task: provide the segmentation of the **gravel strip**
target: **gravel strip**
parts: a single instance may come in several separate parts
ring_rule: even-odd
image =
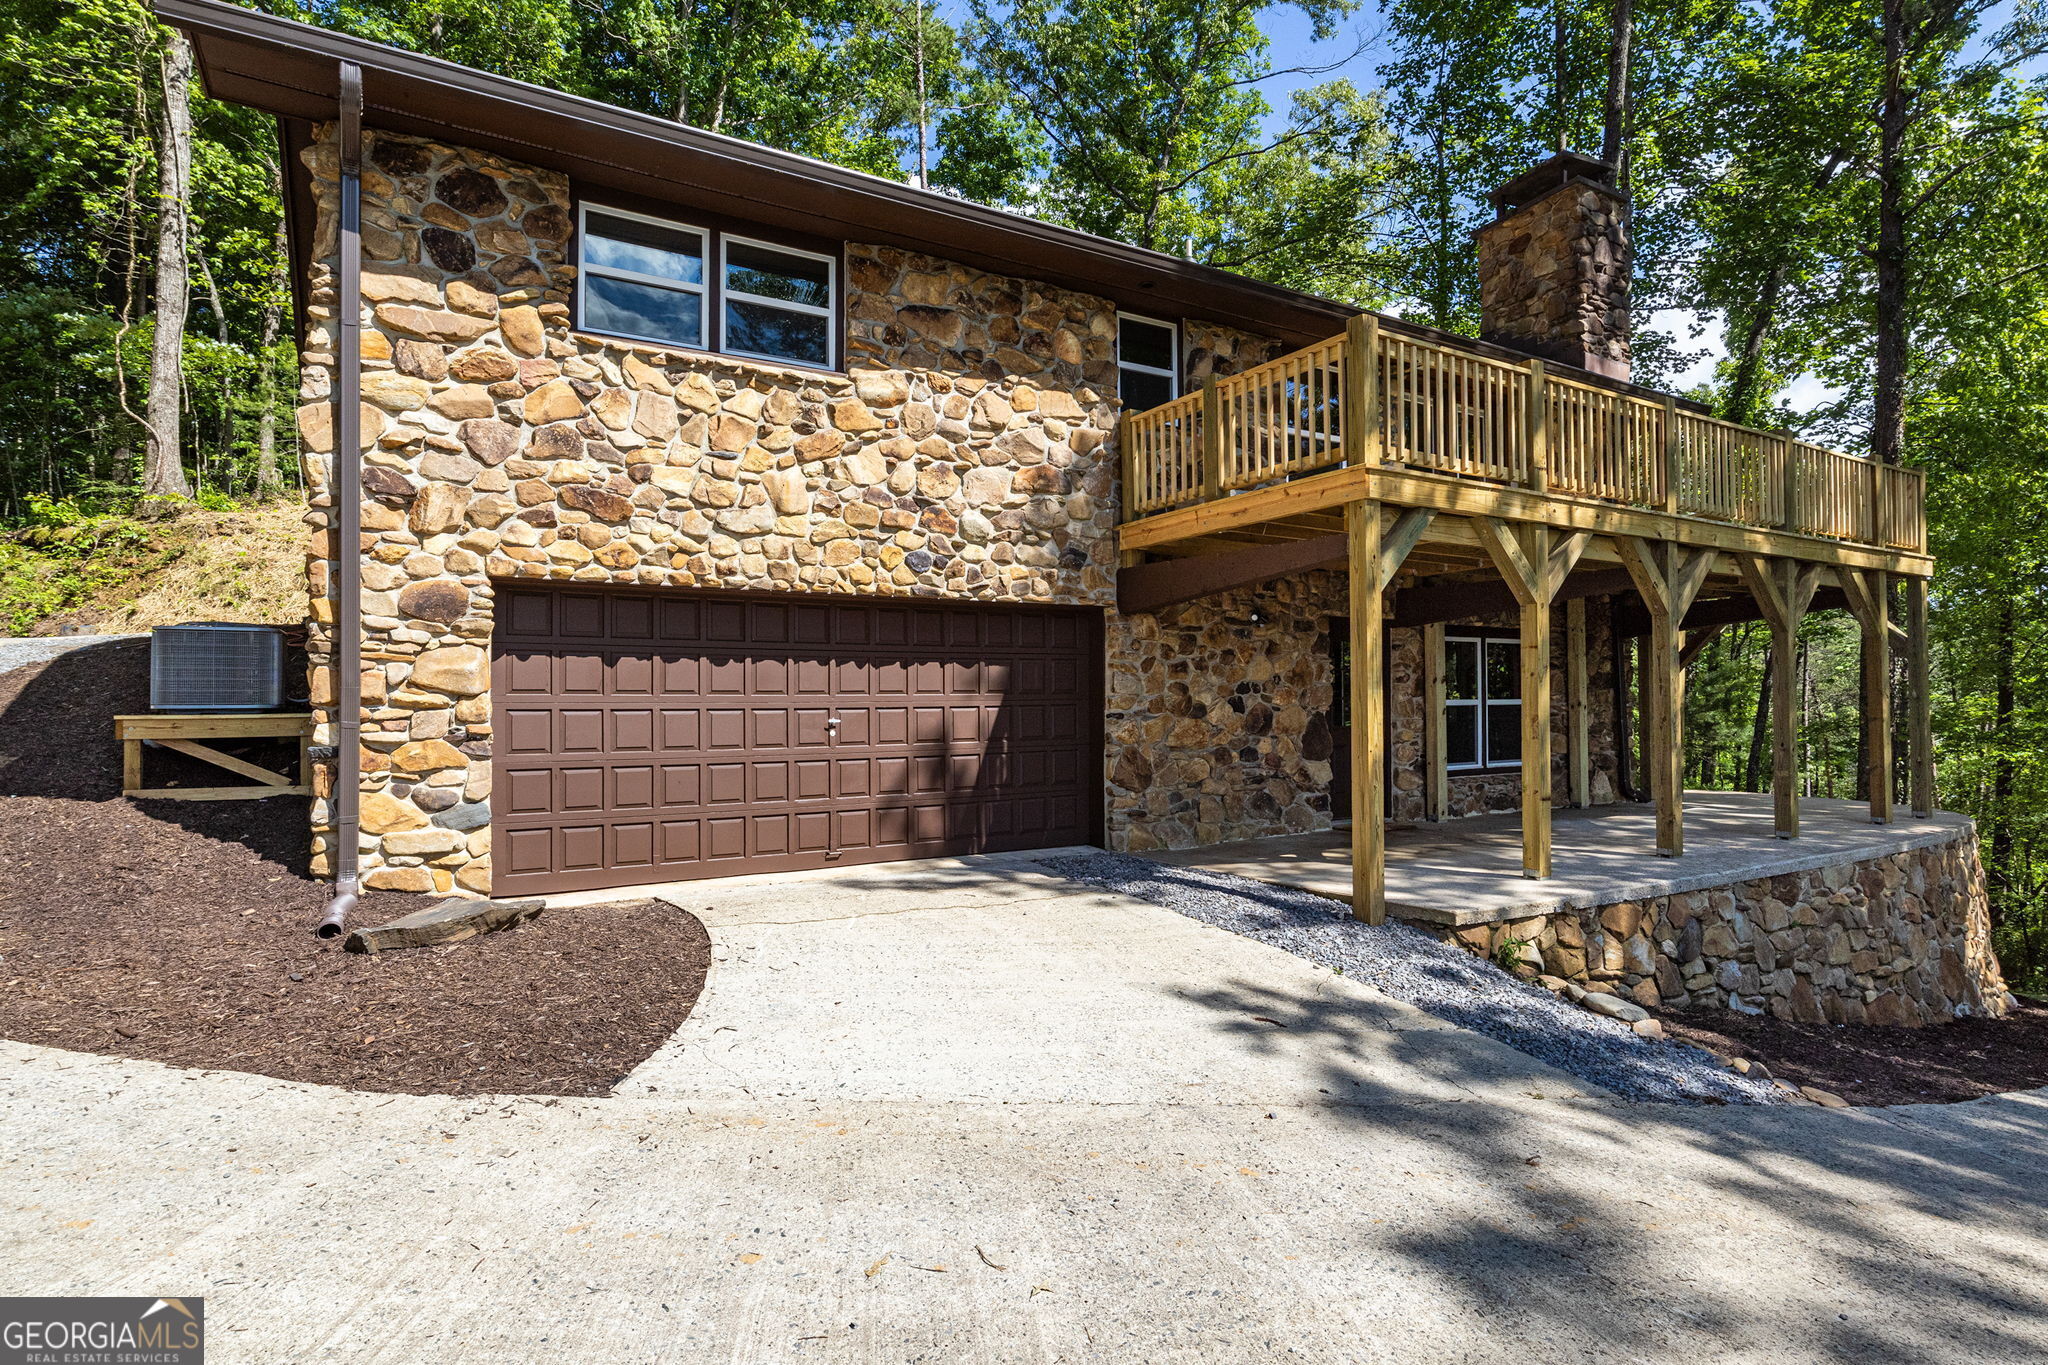
[[[0,673],[48,660],[75,649],[134,637],[127,635],[80,635],[51,637],[0,637]]]
[[[1782,1102],[1785,1094],[1773,1084],[1728,1072],[1699,1048],[1640,1037],[1620,1022],[1593,1015],[1466,952],[1400,922],[1370,927],[1351,917],[1347,906],[1310,893],[1201,870],[1171,867],[1136,856],[1105,854],[1042,860],[1042,865],[1069,879],[1142,899],[1341,972],[1458,1026],[1474,1030],[1626,1099],[1653,1102],[1766,1104]]]

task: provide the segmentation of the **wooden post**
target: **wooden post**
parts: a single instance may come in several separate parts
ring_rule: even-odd
[[[1551,653],[1550,602],[1548,597],[1522,604],[1519,611],[1522,741],[1522,823],[1525,877],[1540,879],[1549,877],[1552,869],[1552,832]],[[1548,538],[1548,528],[1531,528],[1539,542]]]
[[[1133,507],[1139,495],[1136,455],[1131,438],[1132,423],[1129,414],[1119,416],[1116,429],[1120,484],[1118,522],[1120,526],[1137,519]],[[1119,549],[1118,560],[1120,567],[1130,567],[1142,561],[1142,553]]]
[[[1890,587],[1889,576],[1880,570],[1866,573],[1869,597],[1874,607],[1875,620],[1865,626],[1862,647],[1862,677],[1870,814],[1873,823],[1890,823],[1893,818],[1893,732],[1891,698],[1891,666]]]
[[[1551,453],[1549,447],[1548,430],[1547,366],[1541,359],[1528,361],[1528,410],[1526,416],[1525,447],[1528,459],[1529,487],[1535,492],[1546,493],[1549,487]]]
[[[1424,731],[1424,797],[1425,819],[1434,823],[1448,819],[1448,782],[1446,745],[1446,720],[1445,623],[1437,622],[1422,627]]]
[[[1222,476],[1225,442],[1221,395],[1215,377],[1211,375],[1203,390],[1202,467],[1202,501],[1209,502],[1219,499],[1223,493]]]
[[[1671,544],[1657,545],[1632,537],[1616,536],[1616,546],[1651,617],[1644,681],[1648,721],[1644,728],[1644,762],[1657,806],[1657,845],[1660,856],[1683,855],[1683,669],[1679,659],[1682,621],[1704,581],[1712,555]]]
[[[1871,505],[1868,523],[1871,530],[1871,543],[1880,546],[1890,545],[1889,525],[1890,513],[1887,483],[1887,466],[1873,459],[1870,465],[1870,489]]]
[[[1587,654],[1586,602],[1584,598],[1571,598],[1566,605],[1567,629],[1567,737],[1570,804],[1578,809],[1590,806],[1591,776],[1589,673]]]
[[[1379,372],[1379,325],[1377,316],[1362,314],[1352,317],[1347,324],[1343,369],[1343,397],[1340,409],[1341,436],[1345,463],[1352,466],[1377,465],[1383,461],[1383,445]]]
[[[1893,815],[1892,728],[1890,685],[1891,657],[1890,587],[1888,575],[1882,570],[1861,571],[1843,567],[1836,570],[1837,579],[1860,626],[1862,718],[1866,762],[1864,775],[1869,791],[1870,817],[1873,823],[1890,823]]]
[[[1352,859],[1354,915],[1369,924],[1385,921],[1384,868],[1384,798],[1385,716],[1384,699],[1382,533],[1379,503],[1367,499],[1346,506],[1349,581]]]
[[[1582,553],[1590,536],[1583,532],[1559,536],[1542,523],[1513,525],[1493,518],[1475,517],[1469,522],[1519,604],[1522,737],[1521,767],[1522,779],[1521,809],[1525,876],[1541,880],[1551,874],[1551,797],[1553,788],[1551,726],[1551,646],[1550,611],[1557,592]]]
[[[1797,750],[1799,700],[1797,631],[1816,587],[1818,568],[1782,559],[1743,555],[1736,557],[1743,577],[1771,632],[1772,690],[1772,785],[1776,834],[1779,839],[1798,838],[1800,828]]]
[[[1798,460],[1796,438],[1790,431],[1778,434],[1783,461],[1779,471],[1781,514],[1778,525],[1783,530],[1796,531],[1800,523],[1798,505]]]
[[[1676,515],[1680,509],[1680,494],[1682,475],[1678,412],[1676,398],[1667,395],[1663,401],[1665,494],[1663,508],[1667,514]]]
[[[1930,816],[1935,808],[1935,772],[1931,716],[1930,669],[1928,629],[1929,581],[1917,576],[1906,580],[1906,597],[1909,705],[1909,740],[1911,748],[1911,811],[1918,817]]]

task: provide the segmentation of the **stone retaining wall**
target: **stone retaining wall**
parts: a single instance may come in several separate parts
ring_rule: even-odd
[[[1497,924],[1430,931],[1486,956],[1505,957],[1523,943],[1522,960],[1543,974],[1629,998],[1647,1007],[1716,1006],[1798,1022],[1918,1026],[1961,1017],[2001,1016],[2007,1009],[2005,985],[1991,948],[1989,914],[1975,833],[1943,843],[1817,869]]]

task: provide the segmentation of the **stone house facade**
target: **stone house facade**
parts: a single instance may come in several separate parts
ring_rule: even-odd
[[[493,885],[491,644],[500,585],[521,580],[703,590],[893,596],[1083,606],[1102,612],[1107,690],[1101,835],[1111,848],[1173,847],[1328,827],[1332,814],[1333,623],[1343,616],[1341,575],[1319,572],[1191,604],[1168,620],[1117,614],[1115,597],[1117,306],[1106,299],[881,245],[845,244],[843,373],[621,339],[576,329],[575,187],[565,175],[447,143],[369,130],[363,175],[364,715],[363,874],[369,888],[488,894]],[[327,629],[335,613],[326,470],[332,455],[337,154],[330,125],[302,153],[316,205],[299,415],[314,510],[307,569],[313,632],[312,700],[324,723],[336,697]],[[1185,383],[1265,362],[1287,342],[1192,318],[1181,332]],[[1413,819],[1420,704],[1415,631],[1395,631],[1396,816]],[[1513,808],[1516,783],[1500,776],[1455,778],[1459,812]],[[331,867],[331,774],[316,776],[315,867]]]

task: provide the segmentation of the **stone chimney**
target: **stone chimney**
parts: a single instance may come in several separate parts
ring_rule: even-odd
[[[1498,218],[1476,232],[1482,339],[1625,382],[1631,373],[1629,199],[1614,187],[1614,168],[1590,157],[1561,151],[1491,193]]]

